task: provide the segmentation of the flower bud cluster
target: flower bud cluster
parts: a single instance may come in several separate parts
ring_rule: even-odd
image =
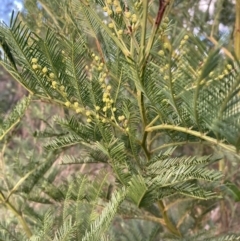
[[[159,35],[158,38],[161,43],[162,43],[167,35],[167,28],[169,24],[169,18],[167,17],[165,17],[162,22],[160,26],[158,31]]]
[[[38,59],[36,58],[32,58],[31,62],[32,64],[32,69],[38,74],[42,75],[45,79],[51,83],[51,87],[54,89],[56,89],[66,100],[67,96],[67,93],[64,85],[59,84],[59,83],[55,75],[49,68],[45,66],[43,67],[39,64],[38,63]]]
[[[92,118],[93,120],[95,117],[95,120],[100,121],[103,123],[108,123],[112,122],[125,129],[128,128],[126,123],[127,123],[126,119],[124,115],[121,115],[117,117],[116,113],[117,109],[114,105],[115,104],[111,94],[112,90],[112,86],[109,83],[109,79],[107,71],[107,68],[104,62],[100,61],[100,59],[97,55],[93,53],[91,56],[92,58],[92,62],[90,66],[91,67],[87,66],[84,68],[89,71],[96,72],[94,73],[98,75],[98,80],[101,86],[102,90],[102,101],[101,106],[95,104],[95,108],[91,112],[87,112],[85,113],[87,117],[87,122],[90,122]]]
[[[143,2],[139,1],[135,2],[134,6],[135,12],[136,13],[131,12],[128,7],[125,7],[125,9],[122,8],[120,0],[105,0],[105,7],[104,5],[103,10],[111,19],[112,20],[108,21],[107,25],[112,31],[113,29],[113,35],[117,35],[119,39],[120,38],[121,38],[124,31],[123,29],[119,28],[118,24],[115,21],[113,17],[121,15],[119,16],[123,17],[123,19],[125,23],[127,32],[130,28],[133,32],[136,28],[136,24],[138,21],[138,15],[137,13]]]
[[[214,80],[221,80],[228,76],[233,69],[233,66],[231,64],[227,64],[223,70],[219,75],[214,78]]]

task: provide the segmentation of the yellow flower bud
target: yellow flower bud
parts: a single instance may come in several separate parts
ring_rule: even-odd
[[[114,24],[113,23],[109,23],[108,26],[110,28],[114,28]]]
[[[125,12],[125,16],[128,20],[131,16],[131,12]]]
[[[224,75],[219,75],[219,77],[218,77],[220,80],[224,78]]]
[[[168,42],[165,42],[163,46],[165,49],[168,49],[170,46]]]
[[[74,111],[76,111],[76,113],[82,113],[82,108],[78,108]]]
[[[37,64],[33,64],[32,67],[34,70],[38,69],[38,65]]]
[[[124,34],[123,33],[123,30],[121,28],[120,31],[119,29],[117,33],[120,35]]]
[[[181,40],[180,45],[183,45],[187,42],[184,40],[185,39]]]
[[[91,114],[91,112],[90,111],[86,111],[86,116],[90,116]]]
[[[70,107],[71,104],[68,100],[66,103],[65,101],[65,106]]]
[[[137,22],[137,15],[135,14],[133,14],[131,18],[132,22],[135,23]]]
[[[43,73],[46,74],[48,70],[47,67],[44,67],[42,70]]]
[[[163,79],[165,80],[169,80],[169,76],[167,75],[165,75]]]
[[[116,6],[116,12],[117,14],[121,14],[122,13],[122,9],[119,5],[117,8]]]
[[[92,121],[89,117],[87,120],[88,124],[89,123]]]
[[[165,51],[161,50],[157,53],[161,56],[164,56],[164,52]]]
[[[103,98],[107,98],[109,94],[110,93],[105,92],[103,95]]]
[[[169,22],[169,18],[167,17],[164,18],[164,23],[168,23]]]
[[[52,84],[53,87],[56,87],[57,83],[56,81],[53,81]]]
[[[113,3],[113,4],[116,8],[119,4],[119,1],[118,0],[114,0]]]
[[[38,59],[36,58],[32,58],[31,62],[34,64],[38,62]]]
[[[226,75],[230,74],[229,73],[229,72],[226,68],[223,73]]]
[[[159,68],[159,72],[162,73],[164,73],[164,69],[163,68]]]
[[[228,64],[227,67],[228,70],[232,70],[232,65],[230,64]]]
[[[50,73],[49,76],[51,79],[55,78],[55,77],[54,73]]]
[[[100,106],[95,106],[95,108],[98,112],[100,110]]]
[[[78,108],[79,104],[78,102],[74,102],[73,104],[74,108]]]
[[[113,10],[108,9],[107,12],[108,15],[111,16],[113,12],[111,11]]]

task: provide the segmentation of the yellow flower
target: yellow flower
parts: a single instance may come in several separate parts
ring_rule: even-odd
[[[157,53],[161,56],[164,56],[164,52],[165,51],[161,50]]]
[[[163,46],[165,49],[168,49],[170,46],[168,42],[165,42]]]
[[[38,59],[36,58],[32,58],[31,62],[34,64],[38,62]]]
[[[128,20],[131,16],[131,12],[125,12],[125,16]]]
[[[53,81],[52,84],[53,87],[56,87],[57,83],[56,81]]]
[[[133,14],[131,18],[132,22],[135,23],[137,22],[137,15],[135,14]]]
[[[65,106],[70,107],[71,104],[68,100],[66,103],[65,101]]]
[[[107,12],[108,15],[111,16],[113,12],[111,11],[113,10],[108,9]]]
[[[86,111],[86,116],[90,116],[91,114],[91,112],[90,111]]]
[[[37,64],[33,64],[32,67],[34,70],[38,69],[38,65]]]
[[[181,40],[180,45],[183,45],[187,42],[184,40],[185,39]]]
[[[50,73],[49,76],[51,79],[55,78],[55,77],[54,73]]]
[[[228,70],[232,70],[232,65],[230,64],[228,64],[227,67]]]
[[[119,4],[119,1],[118,0],[114,0],[113,3],[113,4],[116,8]]]
[[[82,112],[82,108],[78,108],[74,111],[76,111],[76,113],[81,113]]]
[[[106,91],[103,95],[103,98],[107,98],[109,94],[110,93],[106,93]]]
[[[113,23],[109,23],[108,26],[110,28],[114,28],[114,24]]]
[[[79,105],[79,103],[78,102],[74,102],[73,106],[75,106],[73,107],[77,109]]]
[[[120,35],[124,34],[123,33],[123,30],[121,28],[120,31],[119,29],[117,33]]]
[[[42,70],[43,73],[46,74],[48,70],[47,67],[44,67]]]
[[[117,8],[116,6],[116,13],[121,14],[122,13],[122,9],[119,5]]]

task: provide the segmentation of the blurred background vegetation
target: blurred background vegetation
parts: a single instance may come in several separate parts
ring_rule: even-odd
[[[56,106],[47,105],[43,102],[38,101],[32,103],[22,122],[14,130],[7,140],[0,143],[0,190],[8,191],[13,190],[19,180],[25,176],[31,169],[39,167],[45,178],[35,175],[32,183],[21,184],[21,190],[14,193],[14,200],[25,215],[34,213],[34,210],[44,210],[57,199],[61,200],[62,181],[76,172],[95,174],[104,166],[97,165],[82,165],[78,164],[68,165],[61,165],[61,153],[50,153],[47,157],[41,146],[41,138],[37,131],[41,131],[47,128],[51,129],[52,117],[56,114],[64,117],[64,110]],[[186,199],[181,203],[181,199],[168,201],[172,204],[167,207],[171,212],[172,219],[177,216],[188,222],[181,229],[186,230],[191,229],[195,231],[214,228],[217,234],[228,231],[236,232],[240,230],[240,193],[238,189],[240,185],[240,167],[239,160],[234,155],[227,155],[215,166],[226,174],[225,181],[230,181],[236,184],[236,192],[230,193],[220,202],[215,200],[205,201]],[[235,16],[235,0],[203,0],[199,1],[193,0],[175,0],[173,8],[169,17],[173,26],[172,31],[169,35],[173,39],[184,27],[188,32],[193,32],[208,44],[210,48],[217,44],[221,43],[228,54],[233,49],[233,39]],[[64,14],[64,4],[57,4],[58,0],[23,0],[21,19],[39,35],[45,35],[48,24],[61,34],[66,35],[70,32],[72,27],[70,22]],[[0,124],[2,124],[8,112],[25,93],[24,89],[20,86],[0,66]],[[127,236],[121,236],[120,240],[140,240],[141,233],[146,233],[150,224],[143,221],[132,220],[128,222],[128,226],[123,226],[121,220],[116,219],[115,229],[120,233],[125,230]],[[175,155],[195,155],[210,154],[216,151],[210,146],[192,146],[186,145],[176,150]],[[16,9],[20,6],[20,2],[7,0],[2,0],[0,8],[1,18],[8,24],[12,9]],[[6,226],[16,229],[17,224],[11,212],[6,212],[4,205],[0,203],[0,215],[5,222]],[[63,154],[72,153],[79,153],[78,146],[68,150]],[[36,219],[28,220],[34,226],[38,217],[42,219],[40,211]],[[137,233],[132,232],[133,226]],[[159,1],[152,1],[157,5]],[[176,225],[181,226],[181,221]]]

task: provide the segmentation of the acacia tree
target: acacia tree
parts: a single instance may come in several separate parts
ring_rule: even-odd
[[[2,202],[17,218],[19,222],[1,223],[3,240],[22,240],[26,235],[29,240],[139,240],[179,239],[185,240],[213,238],[211,233],[193,232],[207,210],[201,207],[206,199],[210,205],[218,205],[218,200],[222,199],[230,189],[237,197],[239,192],[236,186],[230,182],[223,184],[223,173],[214,168],[214,163],[220,160],[227,153],[238,158],[240,122],[239,91],[239,68],[238,51],[228,52],[219,45],[212,48],[191,32],[183,29],[171,38],[171,33],[174,29],[169,18],[174,1],[161,1],[156,5],[150,1],[76,1],[60,1],[57,6],[64,14],[64,19],[57,19],[58,26],[47,25],[45,34],[36,33],[13,16],[9,27],[3,24],[0,28],[0,38],[5,54],[1,64],[28,92],[6,119],[0,131],[0,139],[6,140],[31,103],[44,100],[46,106],[55,104],[65,109],[65,117],[54,116],[44,132],[36,132],[35,136],[50,138],[45,145],[45,152],[35,167],[33,159],[25,166],[25,170],[18,173],[20,177],[17,182],[2,183],[0,195]],[[54,172],[46,173],[61,155],[62,163],[103,163],[106,170],[102,172],[93,180],[76,171],[74,177],[56,185],[51,183],[57,178]],[[177,156],[176,147],[185,145],[198,146],[214,146],[215,152],[211,155]],[[226,232],[215,240],[232,240],[237,234],[230,235]],[[42,203],[41,210],[32,208],[31,201]],[[71,146],[77,146],[73,155],[66,155]],[[60,27],[65,21],[69,23],[62,32]],[[12,230],[11,225],[19,225],[20,229]],[[122,230],[126,223],[131,228]],[[225,50],[226,56],[221,53],[221,49]],[[55,207],[47,211],[45,207]],[[143,237],[135,237],[138,232]],[[138,223],[135,219],[143,220]],[[132,219],[132,223],[125,220]]]

